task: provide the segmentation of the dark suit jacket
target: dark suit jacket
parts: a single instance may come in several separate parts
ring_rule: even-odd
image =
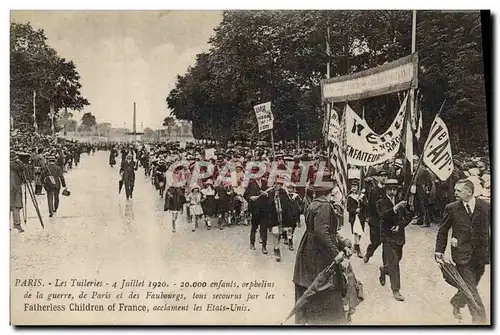
[[[42,181],[44,181],[44,186],[47,191],[60,189],[61,185],[64,187],[66,187],[65,179],[64,178],[62,169],[58,165],[50,163],[42,171]],[[49,176],[53,176],[55,180],[56,185],[53,188],[52,186],[48,179]]]
[[[136,171],[138,167],[136,163],[132,160],[130,163],[125,160],[126,161],[122,161],[120,171],[120,173],[123,173],[123,180],[131,182],[135,181],[135,171]]]
[[[267,183],[261,180],[262,188],[260,187],[254,179],[251,179],[245,191],[243,196],[249,205],[249,210],[252,214],[261,217],[270,215],[270,203],[269,198],[263,195],[255,201],[251,201],[250,198],[252,196],[259,196],[261,191],[265,191],[267,188]]]
[[[373,224],[378,225],[379,221],[378,220],[379,215],[378,217],[377,203],[381,198],[386,197],[386,192],[384,188],[381,188],[377,185],[373,185],[375,186],[372,186],[369,192],[368,198],[367,213],[369,220],[369,224]]]
[[[377,209],[378,215],[380,219],[381,237],[381,243],[391,243],[399,245],[405,245],[405,228],[409,221],[404,221],[404,215],[407,213],[405,208],[400,209],[397,214],[394,211],[394,205],[398,202],[395,198],[395,204],[393,204],[387,195],[386,195],[377,202]],[[396,226],[400,226],[397,232],[392,231],[391,228]]]
[[[470,219],[462,202],[458,201],[448,204],[445,208],[444,215],[441,221],[437,235],[435,252],[444,253],[447,245],[449,228],[452,228],[452,236],[458,240],[458,246],[451,249],[452,258],[455,263],[461,265],[465,265],[472,261],[475,264],[490,264],[490,205],[481,199],[476,199],[476,203],[472,217],[472,219]]]

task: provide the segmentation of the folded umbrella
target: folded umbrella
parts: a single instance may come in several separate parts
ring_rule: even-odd
[[[472,304],[475,308],[479,309],[480,304],[475,298],[471,290],[467,284],[454,265],[448,262],[440,263],[439,262],[439,266],[442,272],[443,277],[448,284],[456,288],[464,294],[466,299],[468,303]]]
[[[280,323],[283,324],[305,305],[309,300],[309,298],[317,293],[329,287],[328,279],[335,273],[336,269],[336,265],[340,264],[345,257],[344,251],[339,253],[331,264],[319,273],[316,277],[311,285],[307,289],[301,297],[296,301],[295,305],[291,311],[285,319]]]

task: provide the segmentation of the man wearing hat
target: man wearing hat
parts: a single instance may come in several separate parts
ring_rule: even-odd
[[[42,179],[44,183],[44,187],[47,193],[48,206],[49,212],[49,217],[51,217],[57,212],[59,205],[59,196],[61,185],[66,189],[66,183],[63,175],[63,171],[61,167],[56,164],[57,158],[54,156],[47,157],[48,164],[42,173]]]
[[[403,252],[403,247],[405,243],[405,228],[409,220],[405,220],[407,201],[404,200],[397,202],[396,197],[399,187],[397,179],[388,179],[385,183],[385,195],[376,203],[378,214],[380,218],[380,228],[382,247],[383,266],[380,267],[380,273],[379,280],[381,285],[384,286],[387,274],[390,279],[392,292],[394,297],[397,301],[404,301],[404,297],[400,294],[400,272],[399,263],[401,260]]]
[[[337,234],[339,221],[331,204],[331,192],[333,188],[333,182],[329,179],[330,175],[326,175],[326,181],[330,181],[329,185],[314,186],[316,197],[305,211],[306,230],[298,247],[293,278],[295,286],[295,301],[299,299],[313,282],[317,276],[321,272],[333,262],[339,254],[347,245],[348,241],[341,239]],[[296,324],[307,324],[311,325],[322,324],[346,324],[347,320],[343,305],[343,281],[341,271],[335,271],[333,275],[329,280],[325,289],[318,292],[296,313]]]
[[[377,210],[377,203],[386,193],[384,184],[387,179],[388,173],[384,170],[380,170],[374,178],[376,184],[371,187],[368,192],[368,203],[367,208],[368,222],[370,229],[370,243],[367,248],[364,258],[364,262],[367,263],[381,243],[380,240],[380,221]]]
[[[23,233],[24,231],[21,225],[20,211],[23,207],[23,202],[22,185],[24,177],[23,178],[23,173],[25,166],[20,160],[17,155],[15,151],[10,151],[10,210],[12,212],[13,222],[13,226],[19,233]]]
[[[34,156],[32,161],[34,169],[35,185],[35,195],[43,195],[42,190],[43,185],[42,184],[42,179],[41,177],[43,168],[46,164],[45,158],[43,156],[43,148],[38,148],[37,150],[37,154]]]
[[[126,199],[132,198],[135,180],[135,172],[139,166],[133,160],[133,153],[128,153],[126,157],[125,161],[122,161],[120,169],[120,174],[124,183],[126,195]]]
[[[271,209],[271,205],[267,193],[265,192],[268,188],[266,179],[265,181],[261,176],[250,180],[243,196],[248,203],[248,207],[249,211],[252,215],[251,221],[250,242],[250,249],[255,251],[255,237],[258,227],[259,229],[260,236],[262,243],[262,254],[268,254],[267,247],[267,231]],[[251,174],[257,174],[259,171],[259,167],[255,166],[251,170]]]

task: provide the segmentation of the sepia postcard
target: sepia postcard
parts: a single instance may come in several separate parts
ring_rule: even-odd
[[[14,10],[10,12],[10,315],[11,325],[187,325],[286,326],[301,325],[398,326],[491,325],[491,177],[488,124],[491,19],[489,11],[367,10],[74,11]]]

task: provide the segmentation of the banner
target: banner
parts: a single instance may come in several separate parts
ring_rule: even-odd
[[[329,119],[327,136],[328,142],[335,143],[337,143],[340,135],[340,130],[339,117],[337,112],[335,109],[331,108],[330,113],[330,119]]]
[[[379,164],[389,159],[393,158],[398,151],[401,143],[401,135],[404,125],[408,94],[407,94],[397,114],[390,127],[381,135],[375,133],[368,125],[365,120],[361,119],[348,105],[346,111],[347,121],[347,159],[348,164],[359,166],[367,166]]]
[[[444,121],[438,116],[437,116],[432,126],[424,147],[423,161],[429,168],[440,180],[444,181],[449,178],[454,169],[452,155],[449,133]]]
[[[273,124],[274,118],[271,109],[271,102],[268,102],[254,106],[254,108],[258,124],[259,132],[260,133],[267,130],[273,129]]]
[[[405,57],[393,62],[371,69],[344,76],[327,79],[321,81],[321,88],[322,100],[332,102],[359,100],[405,90],[418,87],[418,53]]]

